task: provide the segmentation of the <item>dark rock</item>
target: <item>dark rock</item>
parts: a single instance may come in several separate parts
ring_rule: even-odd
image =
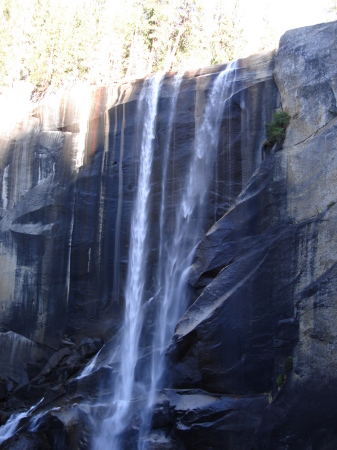
[[[35,365],[38,364],[41,370],[41,365],[46,363],[51,354],[51,350],[45,347],[43,347],[24,337],[11,331],[4,333],[0,333],[0,369],[2,377],[7,380],[7,391],[11,392],[14,388],[22,386],[28,383],[31,373],[31,364]]]
[[[85,357],[87,358],[92,356],[98,352],[102,346],[102,343],[100,339],[83,338],[80,343],[79,347],[77,349],[81,356]]]
[[[144,436],[144,446],[159,449],[331,449],[337,447],[337,400],[336,328],[337,306],[336,173],[337,169],[336,68],[336,22],[287,32],[276,55],[255,56],[238,62],[231,97],[225,107],[206,206],[202,214],[205,219],[190,277],[191,304],[179,321],[167,353],[168,367],[161,381],[163,389],[157,396],[151,424]],[[92,448],[96,430],[114,407],[111,403],[121,363],[120,336],[124,312],[124,291],[129,255],[130,223],[139,169],[137,104],[144,81],[119,87],[113,95],[105,88],[82,92],[80,98],[94,101],[86,118],[74,92],[69,93],[68,107],[63,108],[61,98],[55,101],[56,115],[49,104],[39,104],[26,130],[1,141],[0,283],[0,399],[2,403],[2,423],[13,413],[25,411],[16,434],[8,438],[0,448]],[[181,84],[173,126],[167,183],[170,206],[165,227],[172,231],[184,178],[188,171],[195,137],[214,78],[225,65],[186,73]],[[163,172],[162,151],[166,143],[169,104],[172,91],[172,75],[165,76],[159,98],[149,210],[148,272],[145,284],[147,320],[141,332],[135,380],[150,384],[148,368],[152,350],[153,319],[159,299],[154,281],[158,260],[159,210]],[[150,417],[142,388],[136,383],[137,396],[132,400],[125,432],[120,436],[122,448],[135,449],[143,417]],[[280,105],[292,118],[283,144],[264,150],[265,126]],[[87,130],[80,128],[88,120]]]
[[[164,432],[154,432],[146,438],[143,443],[143,445],[145,445],[148,450],[177,450],[183,448],[177,444],[172,442],[170,438],[166,436]]]
[[[0,447],[1,449],[6,450],[43,450],[51,448],[48,442],[45,438],[41,438],[31,433],[20,433],[11,438],[3,443]]]
[[[41,376],[45,376],[47,375],[56,368],[62,359],[71,354],[71,350],[68,348],[63,348],[53,354],[45,366],[42,370],[40,374]]]
[[[269,402],[268,395],[263,395],[248,397],[235,397],[219,395],[197,390],[187,390],[185,391],[166,391],[170,404],[173,409],[172,415],[177,422],[174,428],[174,435],[180,444],[178,448],[195,449],[251,448],[255,431],[260,424],[262,415]]]
[[[330,111],[336,107],[336,81],[335,63],[337,51],[334,41],[337,23],[325,23],[286,32],[281,38],[278,51],[275,60],[275,80],[281,95],[283,109],[289,113],[292,119],[287,135],[285,146],[289,147],[304,141],[314,134],[332,120],[333,116]]]
[[[8,391],[7,388],[8,385],[6,381],[0,379],[0,401],[5,399],[7,396]]]
[[[278,334],[274,341],[274,347],[293,347],[297,343],[298,339],[299,329],[299,325],[298,320],[292,318],[290,319],[284,319],[279,321],[278,326]]]

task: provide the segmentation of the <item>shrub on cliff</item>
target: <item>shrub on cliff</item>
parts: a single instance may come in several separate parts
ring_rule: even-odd
[[[272,121],[266,125],[266,135],[267,139],[264,143],[264,147],[269,147],[273,146],[276,142],[281,143],[284,141],[285,137],[286,129],[290,122],[290,116],[284,111],[280,111],[274,113]]]

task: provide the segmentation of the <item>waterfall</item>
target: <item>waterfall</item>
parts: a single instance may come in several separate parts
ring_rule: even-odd
[[[159,223],[159,243],[158,260],[157,283],[157,290],[160,290],[163,285],[165,274],[165,261],[167,254],[167,239],[165,239],[165,224],[167,200],[166,196],[167,192],[167,175],[169,158],[170,148],[170,144],[172,133],[173,123],[175,115],[180,85],[182,80],[183,73],[179,73],[174,77],[173,86],[173,92],[171,96],[169,118],[167,130],[167,136],[165,145],[163,149],[163,170],[161,186],[161,197]]]
[[[135,200],[131,224],[131,231],[129,253],[129,262],[125,292],[125,316],[121,346],[121,367],[116,383],[113,402],[115,409],[111,417],[105,420],[102,426],[101,435],[96,442],[97,448],[110,448],[117,449],[119,445],[118,437],[128,424],[127,417],[133,393],[135,368],[138,358],[138,343],[143,321],[142,312],[143,289],[145,281],[146,241],[148,229],[148,200],[150,192],[150,180],[154,146],[157,105],[163,74],[158,74],[146,81],[139,100],[138,113],[143,119],[140,148],[140,164],[137,194]]]
[[[170,144],[182,75],[176,75],[172,82],[173,93],[170,99],[165,145],[161,149],[162,170],[159,217],[158,254],[153,290],[156,294],[151,298],[145,298],[144,290],[146,277],[148,248],[147,239],[149,224],[148,210],[151,187],[150,179],[152,167],[158,98],[161,87],[162,76],[158,75],[147,80],[142,90],[138,105],[138,114],[142,119],[140,146],[139,150],[140,162],[137,192],[132,213],[128,268],[125,291],[125,315],[120,347],[120,368],[115,385],[111,409],[108,417],[102,423],[100,434],[95,443],[97,449],[110,448],[116,449],[123,448],[120,438],[130,425],[132,413],[131,402],[141,395],[147,398],[139,415],[138,448],[143,449],[146,445],[151,423],[151,416],[157,393],[162,387],[161,381],[165,366],[165,351],[173,335],[176,324],[188,306],[189,298],[187,279],[198,241],[205,231],[203,208],[208,196],[209,187],[215,163],[222,119],[226,102],[233,94],[235,64],[230,64],[215,79],[208,94],[203,114],[196,125],[194,149],[181,191],[175,194],[178,199],[172,218],[169,214],[170,206],[168,183],[168,169],[170,161]],[[135,382],[135,370],[139,357],[139,342],[142,331],[145,327],[145,317],[146,305],[156,303],[151,353],[151,357],[146,368],[146,380]]]
[[[194,254],[195,248],[202,230],[203,220],[202,207],[207,196],[212,170],[212,166],[215,161],[219,137],[220,127],[226,101],[231,97],[233,85],[231,76],[234,72],[234,67],[231,63],[224,71],[219,74],[215,80],[206,105],[202,122],[196,131],[194,152],[190,165],[190,169],[185,182],[185,187],[180,202],[177,207],[175,228],[172,241],[166,240],[165,245],[167,252],[163,268],[164,277],[161,288],[162,292],[162,298],[160,312],[157,323],[157,330],[154,345],[163,351],[173,334],[174,328],[179,318],[186,307],[184,300],[186,296],[187,278]],[[152,367],[159,367],[155,362]]]
[[[176,210],[175,223],[173,238],[169,234],[165,237],[164,220],[160,221],[160,234],[158,272],[160,283],[158,299],[159,309],[152,347],[151,376],[151,384],[148,396],[147,409],[147,414],[143,413],[143,428],[142,433],[145,439],[150,427],[150,414],[155,402],[156,391],[160,386],[160,380],[163,373],[165,361],[165,351],[174,333],[174,328],[188,305],[188,276],[197,244],[204,226],[202,209],[206,200],[212,172],[212,167],[216,158],[221,123],[226,102],[232,96],[234,83],[232,77],[235,72],[235,63],[231,63],[215,79],[207,102],[202,120],[196,130],[194,150],[190,165],[190,169],[185,181],[185,189]],[[162,194],[161,218],[164,214],[165,200],[165,189]],[[139,441],[139,449],[146,448],[146,443]]]
[[[22,419],[31,416],[38,406],[43,402],[44,398],[42,398],[38,403],[34,405],[27,411],[16,414],[11,415],[5,425],[1,426],[0,427],[0,444],[1,444],[8,439],[14,435]]]
[[[6,210],[9,202],[8,198],[9,192],[9,165],[7,165],[4,170],[3,180],[2,187],[2,207]]]

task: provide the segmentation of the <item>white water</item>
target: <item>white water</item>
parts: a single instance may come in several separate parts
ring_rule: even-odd
[[[185,187],[180,202],[177,207],[174,233],[173,238],[165,236],[163,220],[160,224],[161,228],[160,233],[161,238],[159,256],[160,254],[158,277],[160,281],[159,309],[152,347],[151,377],[151,383],[147,407],[148,411],[152,410],[155,400],[156,391],[160,386],[160,380],[163,373],[165,361],[165,351],[174,333],[174,328],[188,305],[188,284],[187,280],[197,243],[203,228],[203,210],[212,174],[212,167],[216,159],[221,123],[226,102],[233,94],[235,66],[231,63],[215,80],[206,105],[202,121],[196,131],[194,150],[188,175],[185,182]],[[150,419],[149,415],[143,414],[143,435],[149,431]],[[139,440],[139,449],[144,448],[144,444]],[[162,198],[162,208],[165,203]]]
[[[135,397],[136,388],[143,390],[139,392],[147,395],[147,403],[140,416],[138,449],[146,448],[146,437],[150,430],[152,410],[165,366],[165,351],[174,333],[174,329],[179,319],[187,308],[189,299],[187,280],[197,244],[204,230],[204,208],[216,158],[222,119],[226,102],[233,94],[235,66],[230,65],[215,79],[206,101],[203,117],[196,125],[194,149],[186,179],[173,217],[169,217],[172,208],[168,183],[168,167],[170,159],[170,143],[181,80],[181,75],[175,77],[173,84],[174,91],[171,98],[166,143],[162,150],[161,202],[159,216],[158,262],[154,289],[157,293],[150,299],[144,297],[144,289],[147,265],[148,204],[156,120],[157,104],[161,81],[159,76],[151,79],[143,90],[139,102],[139,111],[143,116],[143,124],[140,151],[140,167],[137,193],[132,216],[128,270],[125,294],[125,320],[120,351],[121,357],[121,366],[115,387],[115,392],[110,417],[103,422],[96,444],[97,449],[107,448],[116,450],[120,447],[119,436],[130,426],[131,402]],[[145,322],[144,315],[144,305],[156,302],[157,306],[152,346],[152,357],[148,369],[150,384],[135,382],[135,369],[139,354],[138,344],[141,332]]]
[[[3,180],[2,187],[2,207],[5,209],[7,209],[8,203],[8,196],[9,188],[8,184],[9,178],[9,165],[7,165],[4,170]]]
[[[163,285],[163,281],[165,277],[164,271],[165,269],[164,259],[166,258],[167,248],[167,241],[165,238],[164,231],[165,221],[167,213],[166,209],[167,205],[166,190],[167,192],[167,176],[168,164],[170,153],[170,145],[173,125],[176,109],[180,85],[183,77],[183,73],[179,73],[174,77],[173,86],[173,92],[171,96],[170,109],[167,134],[166,144],[163,150],[163,171],[161,187],[161,201],[160,208],[159,231],[159,249],[158,260],[159,264],[157,274],[157,289],[160,290]]]
[[[148,231],[148,199],[150,192],[150,180],[153,156],[157,107],[159,93],[163,74],[159,74],[148,80],[143,89],[139,102],[138,114],[143,116],[143,125],[140,146],[140,165],[137,191],[132,218],[129,255],[129,262],[125,292],[125,315],[123,333],[121,345],[121,367],[116,384],[113,402],[115,410],[112,416],[103,422],[100,436],[96,441],[96,447],[100,449],[107,448],[118,449],[118,436],[128,425],[127,417],[133,392],[135,367],[138,359],[138,343],[143,321],[142,312],[143,288],[145,283],[146,239]]]
[[[83,378],[93,373],[99,369],[99,367],[97,367],[97,362],[98,356],[99,356],[102,349],[103,348],[101,348],[85,367],[79,376],[76,377],[75,380],[78,380]]]
[[[1,444],[8,439],[14,435],[17,430],[18,427],[20,422],[23,418],[29,417],[31,414],[44,399],[43,397],[37,404],[31,407],[28,411],[17,414],[13,414],[8,420],[5,425],[1,426],[0,429],[0,444]]]

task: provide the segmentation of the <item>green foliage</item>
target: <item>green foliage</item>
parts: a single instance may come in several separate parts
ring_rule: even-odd
[[[280,387],[282,386],[285,380],[285,378],[286,378],[284,374],[279,374],[276,380],[277,385]]]
[[[217,0],[212,7],[199,0],[122,0],[115,2],[100,0],[1,0],[0,4],[0,86],[10,86],[21,80],[29,81],[37,90],[42,92],[49,86],[54,87],[71,84],[78,81],[109,85],[120,82],[125,77],[142,77],[152,71],[187,69],[228,61],[236,57],[239,39],[242,31],[239,25],[237,2],[232,10],[225,8],[226,0]]]
[[[277,384],[279,388],[283,385],[287,377],[293,368],[293,356],[288,356],[284,362],[283,367],[283,373],[280,373],[277,378],[276,381]]]
[[[276,142],[280,143],[284,142],[286,129],[290,122],[290,116],[284,111],[281,111],[274,113],[273,117],[272,122],[266,125],[266,135],[267,139],[264,144],[265,147],[269,147],[273,146]]]
[[[219,8],[217,20],[212,34],[211,43],[212,57],[211,64],[218,64],[224,61],[229,61],[236,58],[237,46],[239,41],[243,46],[243,30],[236,25],[239,19],[239,11],[238,13],[239,2],[236,1],[230,15],[226,14],[224,10]]]
[[[330,0],[329,2],[328,11],[330,14],[332,20],[336,20],[337,14],[337,0]]]
[[[293,366],[293,356],[290,356],[285,360],[284,365],[285,374],[287,375],[292,370]]]

